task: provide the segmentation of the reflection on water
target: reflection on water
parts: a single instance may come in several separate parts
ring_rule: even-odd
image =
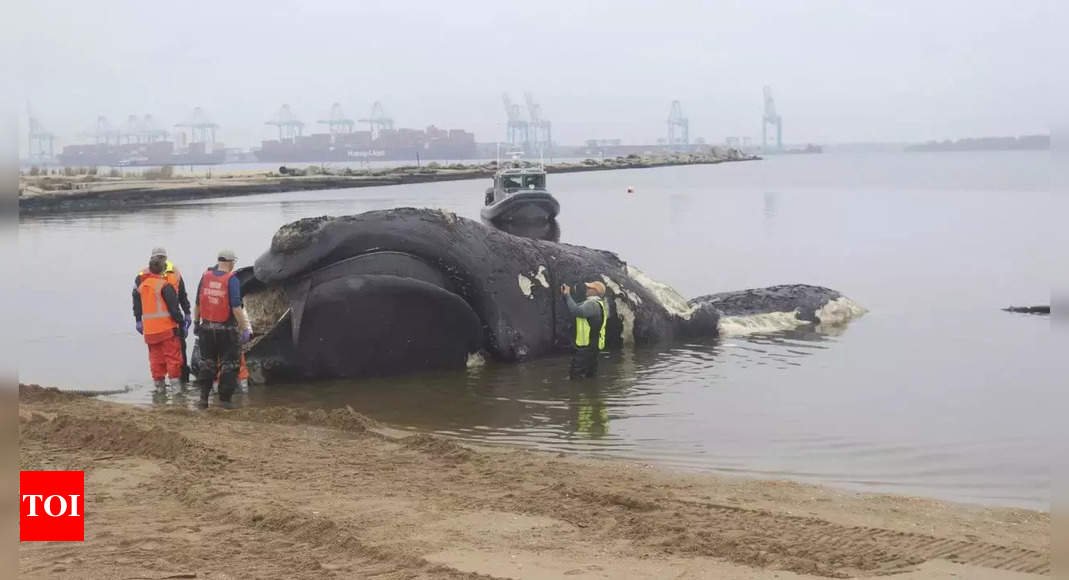
[[[715,368],[728,360],[739,368],[755,365],[784,370],[800,365],[806,356],[826,348],[827,337],[805,330],[724,341],[715,339],[665,348],[645,348],[603,353],[598,376],[589,380],[568,380],[569,357],[563,355],[516,364],[487,363],[461,372],[426,373],[397,377],[249,386],[238,397],[242,405],[332,408],[350,405],[380,421],[403,428],[436,431],[483,442],[518,442],[554,450],[596,451],[603,448],[630,449],[641,455],[643,444],[628,437],[626,429],[614,430],[609,425],[637,418],[669,419],[691,415],[690,408],[668,413],[658,406],[658,398],[674,395],[685,396],[688,388],[711,388],[725,379]],[[196,398],[196,389],[172,387],[162,392],[148,387],[109,397],[114,400],[139,404],[149,393],[154,404],[188,406]]]
[[[477,443],[516,444],[548,450],[612,456],[691,470],[828,483],[864,490],[890,490],[903,493],[936,495],[954,499],[1043,507],[1045,500],[1040,491],[1048,485],[1045,472],[1011,457],[1027,454],[1038,442],[1026,435],[954,442],[886,441],[878,437],[838,434],[838,429],[823,423],[824,411],[787,405],[785,399],[739,378],[739,373],[755,370],[779,375],[819,362],[820,356],[834,355],[837,339],[806,330],[685,344],[665,349],[639,349],[604,354],[598,378],[568,381],[568,357],[560,356],[514,365],[488,364],[459,373],[429,373],[402,377],[249,387],[235,396],[239,405],[332,408],[348,405],[377,420],[403,429],[433,432]],[[197,394],[193,390],[170,389],[165,395],[152,390],[153,404],[191,406]],[[144,393],[134,392],[111,397],[119,401],[144,402]],[[992,452],[1009,471],[991,471]],[[856,412],[846,400],[839,412]]]
[[[764,204],[763,213],[765,218],[764,223],[767,233],[773,222],[776,216],[777,212],[778,194],[774,192],[765,192],[763,195]]]
[[[1069,262],[1069,228],[1062,227],[1069,200],[1047,193],[1045,156],[1033,152],[959,155],[788,156],[752,163],[556,175],[553,190],[562,207],[557,231],[533,233],[611,251],[687,296],[788,282],[818,283],[840,290],[870,310],[841,334],[797,332],[608,353],[595,380],[568,382],[566,355],[509,366],[490,363],[465,372],[303,385],[253,386],[239,396],[240,404],[337,407],[346,404],[383,422],[482,442],[511,443],[637,459],[681,468],[816,481],[858,488],[1047,508],[1053,447],[1069,396],[1067,360],[1046,319],[1009,315],[998,310],[1009,303],[1047,303],[1052,274]],[[443,208],[477,220],[483,200],[480,181],[265,195],[197,201],[139,210],[22,218],[19,232],[20,266],[17,292],[20,380],[72,388],[109,390],[131,384],[135,390],[111,398],[137,404],[188,404],[197,397],[193,391],[153,393],[143,341],[133,330],[129,286],[153,246],[164,246],[188,278],[212,263],[218,247],[232,247],[247,266],[266,248],[278,227],[295,219],[407,206]]]

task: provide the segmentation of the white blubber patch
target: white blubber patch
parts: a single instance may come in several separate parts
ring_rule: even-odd
[[[486,362],[485,358],[481,351],[478,351],[473,353],[468,354],[466,361],[466,368],[471,369],[484,367]]]
[[[629,276],[656,297],[662,306],[670,313],[687,320],[691,318],[696,308],[688,303],[688,301],[673,288],[666,284],[657,281],[651,278],[634,266],[626,265],[627,271]]]
[[[742,316],[730,316],[721,318],[718,325],[721,336],[741,336],[788,331],[811,323],[797,317],[797,311],[789,312],[773,312]],[[816,331],[829,332],[862,315],[868,311],[848,298],[844,296],[827,303],[815,313],[818,320]]]
[[[821,326],[838,326],[846,323],[865,314],[867,310],[845,296],[841,296],[840,298],[830,301],[824,306],[816,312],[816,316],[819,320]]]
[[[771,333],[795,329],[808,323],[796,317],[796,312],[773,312],[742,316],[732,316],[720,318],[718,325],[720,336],[745,336],[755,334]]]
[[[536,280],[543,288],[549,289],[549,283],[546,277],[546,268],[540,265],[537,271],[531,278],[522,274],[518,274],[518,284],[521,291],[524,295],[533,300],[534,298],[532,291]]]
[[[532,290],[533,284],[532,280],[522,274],[518,274],[518,284],[521,291],[524,295],[533,300]]]
[[[625,300],[618,299],[614,301],[615,310],[622,323],[622,340],[624,345],[634,345],[634,336],[635,314],[631,307]]]
[[[451,211],[444,209],[439,208],[435,211],[438,211],[446,222],[451,225],[456,223],[457,217],[455,213]]]
[[[616,282],[606,275],[602,275],[602,279],[608,288],[612,289],[614,293],[614,299],[613,304],[617,315],[620,319],[622,323],[622,340],[625,345],[630,345],[634,344],[634,333],[635,317],[633,305],[637,303],[641,303],[641,298],[632,292],[625,292]]]
[[[603,274],[601,277],[606,286],[614,292],[618,296],[625,297],[631,301],[631,303],[637,305],[642,303],[642,298],[632,291],[626,290],[609,277]]]
[[[612,290],[617,295],[623,295],[621,287],[614,281],[606,275],[602,275],[602,279],[608,288]]]
[[[534,277],[544,288],[549,288],[549,283],[545,275],[547,271],[545,267],[540,265],[537,272]]]

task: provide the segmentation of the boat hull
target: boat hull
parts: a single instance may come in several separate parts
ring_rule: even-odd
[[[550,193],[543,191],[525,191],[515,193],[482,208],[481,215],[483,219],[494,222],[506,221],[511,222],[532,222],[553,220],[559,213],[559,203]]]

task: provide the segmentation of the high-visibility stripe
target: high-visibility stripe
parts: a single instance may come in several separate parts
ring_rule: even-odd
[[[161,277],[151,274],[142,281],[142,289],[140,290],[142,306],[142,320],[146,322],[144,330],[146,335],[167,331],[177,327],[177,323],[172,319],[162,295],[162,290],[168,283]],[[162,320],[160,323],[148,322]],[[151,296],[151,305],[147,299]]]
[[[590,330],[591,330],[589,322],[586,317],[576,317],[576,337],[575,342],[576,346],[581,347],[589,346]],[[605,336],[607,323],[607,307],[603,300],[599,297],[593,298],[598,304],[602,311],[602,320],[598,345],[599,350],[604,350],[606,338]]]

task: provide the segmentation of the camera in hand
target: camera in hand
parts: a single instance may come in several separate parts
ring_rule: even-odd
[[[586,286],[584,282],[569,282],[570,292],[574,300],[580,302],[586,298]]]

